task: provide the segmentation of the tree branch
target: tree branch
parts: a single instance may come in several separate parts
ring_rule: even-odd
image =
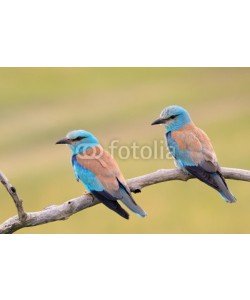
[[[12,217],[0,225],[0,233],[12,233],[22,228],[40,225],[56,221],[69,219],[68,218],[72,215],[87,208],[94,206],[100,202],[91,195],[90,194],[86,194],[80,197],[67,201],[60,205],[53,205],[44,209],[44,210],[36,212],[25,213],[22,207],[22,203],[16,192],[15,187],[12,191],[13,187],[9,184],[8,180],[0,173],[0,179],[12,197],[18,210],[19,217],[17,216]],[[186,181],[194,177],[184,174],[180,169],[172,169],[168,170],[164,169],[138,177],[130,179],[127,182],[132,192],[136,193],[141,191],[145,187],[155,184],[167,181],[176,180]],[[222,168],[222,173],[225,178],[250,182],[250,171],[248,170],[226,168]]]
[[[18,212],[18,216],[21,223],[25,222],[27,215],[24,210],[22,202],[18,195],[15,187],[11,185],[6,176],[0,171],[0,181],[4,186],[9,194],[12,198]]]

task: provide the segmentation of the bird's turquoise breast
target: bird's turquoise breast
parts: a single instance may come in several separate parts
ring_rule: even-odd
[[[81,181],[89,192],[92,191],[103,191],[104,188],[99,180],[93,172],[87,169],[83,166],[79,164],[76,158],[76,155],[73,155],[72,158],[72,164],[76,178],[76,179]]]
[[[194,163],[191,158],[187,150],[181,150],[178,144],[172,136],[171,131],[166,133],[166,138],[169,150],[171,154],[174,158],[179,168],[185,168],[185,166],[190,166],[194,165]]]

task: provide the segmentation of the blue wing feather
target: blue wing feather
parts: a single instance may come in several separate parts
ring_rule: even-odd
[[[121,200],[124,204],[134,212],[143,217],[147,214],[137,205],[127,189],[118,179],[119,178],[114,178],[114,180],[117,180],[118,186],[117,191],[107,191],[103,185],[96,175],[90,170],[86,168],[81,164],[79,164],[77,160],[77,156],[72,156],[72,163],[76,178],[81,181],[89,192],[90,192],[97,198],[106,206],[114,211],[124,218],[128,219],[129,217],[128,213],[121,207],[117,200]]]
[[[77,162],[76,156],[75,154],[72,158],[72,163],[75,175],[77,179],[81,181],[89,192],[92,191],[103,191],[104,189],[103,185],[101,183],[94,173],[91,171],[85,168]]]
[[[186,170],[191,174],[196,177],[203,182],[207,184],[211,187],[218,191],[226,201],[231,202],[235,202],[236,200],[229,190],[226,183],[217,166],[210,166],[208,162],[204,161],[198,164],[193,161],[189,155],[188,151],[180,150],[178,145],[172,137],[170,132],[166,134],[169,150],[175,159],[179,167]]]
[[[180,168],[185,168],[185,166],[194,166],[196,165],[191,158],[188,153],[188,151],[182,150],[181,151],[175,140],[172,138],[171,133],[172,132],[168,132],[166,135],[168,146],[170,152],[175,159],[176,162]]]
[[[101,183],[94,173],[89,170],[85,168],[77,162],[76,156],[72,156],[72,163],[76,178],[81,181],[89,192],[90,192],[97,198],[106,206],[117,213],[121,216],[126,219],[129,219],[129,215],[120,205],[116,200],[118,200],[118,199],[114,197],[104,189],[103,185]]]

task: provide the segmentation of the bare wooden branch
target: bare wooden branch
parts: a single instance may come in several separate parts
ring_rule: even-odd
[[[22,228],[40,225],[56,221],[69,219],[68,218],[72,215],[78,212],[95,205],[99,203],[99,201],[89,194],[82,195],[83,196],[67,201],[60,205],[53,205],[44,209],[44,210],[36,212],[24,213],[26,216],[25,220],[21,221],[21,219],[17,216],[12,217],[0,225],[0,233],[12,233]],[[164,169],[155,172],[138,177],[134,178],[128,180],[128,184],[132,192],[136,193],[140,191],[145,187],[155,184],[167,181],[176,180],[186,181],[194,177],[185,174],[180,170],[176,169],[172,169],[168,170]],[[237,169],[227,168],[222,168],[222,172],[223,176],[227,179],[231,179],[245,181],[250,182],[250,171],[248,170]],[[12,188],[10,184],[9,189]]]
[[[22,223],[26,220],[27,216],[27,215],[24,210],[22,201],[18,195],[15,187],[11,185],[6,176],[0,171],[0,181],[4,186],[9,194],[12,198],[16,207],[18,213],[19,221]]]
[[[131,179],[128,180],[128,183],[132,191],[136,190],[140,190],[145,187],[151,185],[167,181],[178,180],[182,181],[186,181],[194,178],[193,176],[189,175],[186,174],[179,169],[163,169],[155,172]],[[250,171],[248,170],[229,168],[222,168],[221,167],[224,178],[229,179],[245,181],[250,181]]]

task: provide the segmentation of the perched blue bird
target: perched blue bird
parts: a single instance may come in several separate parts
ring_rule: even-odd
[[[162,124],[165,126],[167,144],[170,152],[174,158],[177,166],[184,171],[189,173],[203,182],[207,184],[219,192],[220,194],[226,201],[231,203],[236,201],[236,199],[229,190],[224,178],[221,173],[221,170],[211,143],[207,135],[199,128],[195,126],[190,117],[188,112],[183,108],[179,106],[174,105],[165,108],[160,114],[160,118],[154,121],[151,125]]]
[[[68,144],[72,152],[72,164],[74,171],[77,180],[82,182],[86,188],[88,192],[92,193],[96,198],[106,206],[117,213],[124,218],[129,219],[129,214],[122,208],[118,202],[120,200],[132,211],[142,217],[146,217],[146,213],[137,205],[132,196],[129,188],[116,162],[110,154],[104,150],[95,136],[89,132],[82,130],[75,130],[67,134],[66,138],[60,140],[55,144]]]

